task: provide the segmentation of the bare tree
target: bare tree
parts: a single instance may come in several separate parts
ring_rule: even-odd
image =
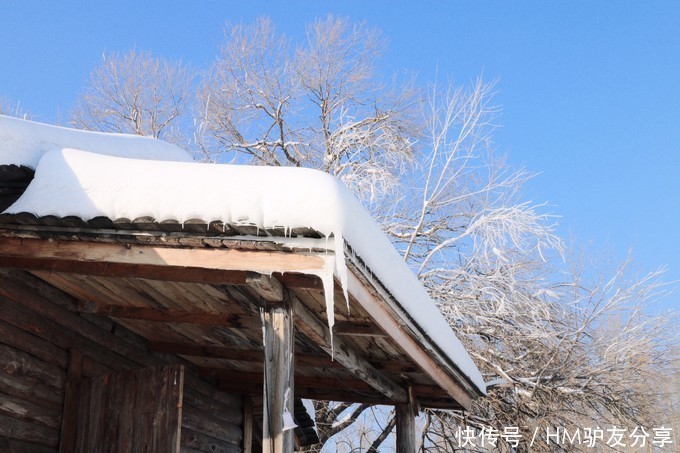
[[[535,428],[589,426],[612,423],[650,426],[660,419],[657,407],[668,407],[677,421],[678,401],[660,392],[659,376],[678,376],[676,319],[667,315],[650,316],[649,306],[663,289],[660,272],[630,278],[628,262],[609,273],[580,265],[555,231],[554,220],[542,206],[521,201],[522,185],[533,176],[522,168],[514,169],[493,153],[492,139],[499,111],[493,101],[495,85],[479,79],[467,86],[451,82],[419,90],[411,83],[385,82],[377,65],[385,44],[377,30],[331,16],[308,25],[305,41],[296,42],[278,33],[267,18],[250,25],[229,25],[222,51],[199,85],[199,110],[197,141],[211,160],[318,168],[342,179],[372,210],[470,352],[490,384],[488,396],[479,400],[471,412],[425,411],[421,421],[421,451],[476,450],[472,445],[461,446],[460,427],[489,428],[518,427],[525,433]],[[189,76],[184,68],[133,52],[123,58],[108,56],[95,72],[75,114],[75,121],[83,127],[165,137],[185,111]],[[377,449],[389,443],[394,416],[368,405],[316,401],[316,421],[322,443],[307,450],[318,451],[340,438],[344,449]]]
[[[520,201],[521,186],[533,176],[523,169],[513,169],[493,153],[492,138],[498,111],[493,102],[495,85],[478,80],[466,87],[450,82],[421,91],[408,84],[386,84],[380,79],[377,63],[384,45],[378,31],[330,16],[308,26],[305,42],[297,43],[276,32],[270,20],[261,19],[251,26],[229,26],[226,43],[200,88],[202,145],[216,160],[311,167],[339,176],[368,204],[464,342],[487,379],[495,383],[470,413],[427,411],[422,421],[421,450],[426,451],[475,450],[458,444],[457,429],[462,426],[491,427],[517,426],[525,431],[536,427],[588,425],[607,422],[651,424],[659,395],[650,377],[669,374],[678,361],[672,350],[678,341],[667,332],[674,321],[660,316],[648,318],[648,306],[662,287],[657,273],[625,282],[625,265],[606,278],[591,271],[587,277],[574,271],[563,242],[555,232],[553,219],[542,206]],[[338,448],[376,450],[388,440],[394,417],[385,413],[377,423],[367,405],[315,402],[316,420],[322,442],[307,451],[318,451],[334,439]]]
[[[202,116],[201,129],[204,149],[209,150],[214,158],[268,165],[293,165],[322,169],[340,178],[364,200],[374,200],[381,194],[395,189],[405,164],[412,160],[413,141],[416,131],[412,120],[413,106],[413,91],[405,85],[392,89],[377,79],[375,66],[382,44],[378,33],[362,24],[353,25],[344,19],[330,17],[315,22],[308,27],[306,41],[295,46],[286,36],[277,33],[269,19],[261,19],[251,26],[236,25],[228,28],[227,41],[200,90]]]
[[[181,144],[186,144],[186,137],[181,130],[181,122],[186,114],[192,78],[192,73],[186,66],[153,56],[150,52],[132,50],[122,56],[115,54],[104,54],[101,63],[91,74],[90,80],[77,102],[71,119],[75,126],[82,129],[150,136]]]
[[[20,102],[13,102],[6,98],[0,98],[0,115],[10,116],[25,119],[30,119],[31,117],[30,113],[24,108],[22,106]]]

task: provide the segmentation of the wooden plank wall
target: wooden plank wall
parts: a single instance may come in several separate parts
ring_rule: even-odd
[[[63,408],[68,379],[69,354],[75,351],[82,354],[83,382],[111,373],[165,365],[180,362],[176,357],[150,353],[144,340],[106,318],[98,318],[76,313],[77,301],[31,274],[20,271],[0,269],[0,452],[57,452],[59,447]],[[233,452],[242,450],[242,400],[240,396],[224,393],[200,378],[188,367],[185,372],[185,381],[182,420],[181,451],[188,453],[199,452]]]

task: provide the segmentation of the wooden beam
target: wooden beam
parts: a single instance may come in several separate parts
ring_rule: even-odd
[[[387,403],[384,396],[363,381],[356,379],[341,379],[295,374],[295,397],[302,398],[351,402],[383,404]],[[202,367],[198,369],[199,375],[217,379],[221,390],[229,392],[251,395],[260,395],[262,391],[262,375],[258,373],[247,373],[224,369]],[[414,384],[412,388],[413,398],[417,400],[422,407],[462,410],[460,405],[453,402],[448,394],[440,387],[433,385]]]
[[[386,333],[373,323],[365,322],[343,321],[336,321],[333,327],[333,333],[336,335],[356,336],[387,337]]]
[[[88,303],[79,304],[79,312],[100,316],[147,321],[151,322],[182,323],[211,326],[218,326],[230,328],[249,329],[259,328],[261,324],[260,320],[256,317],[231,314],[221,314],[201,312],[192,312],[176,309],[161,309],[157,308]]]
[[[295,315],[295,325],[300,331],[341,364],[351,373],[377,390],[391,401],[398,402],[405,402],[407,398],[405,390],[395,383],[374,367],[365,359],[348,343],[338,336],[332,338],[328,327],[323,323],[297,298],[293,297],[291,301]]]
[[[389,335],[420,368],[440,386],[465,409],[470,410],[472,402],[472,395],[480,393],[468,385],[464,386],[467,381],[461,375],[460,382],[452,377],[450,372],[460,373],[454,370],[445,370],[440,361],[434,359],[432,353],[436,351],[428,351],[423,347],[425,339],[416,340],[403,324],[396,320],[400,318],[385,301],[367,289],[367,285],[363,284],[354,271],[348,270],[348,289],[353,299],[360,304],[383,330],[390,333]]]
[[[208,269],[192,267],[174,267],[98,262],[85,262],[53,259],[0,256],[0,268],[11,268],[35,271],[43,271],[123,278],[139,278],[152,280],[201,283],[219,285],[246,285],[246,279],[250,272],[243,270],[232,270]],[[322,289],[322,283],[317,276],[289,272],[284,274],[277,274],[277,278],[288,288],[303,289]]]
[[[284,296],[284,290],[282,284],[272,276],[268,275],[251,272],[246,276],[246,284],[256,293],[266,301],[282,301]]]
[[[108,243],[30,239],[0,237],[0,257],[15,258],[27,258],[90,263],[132,264],[136,265],[244,271],[257,272],[267,274],[274,272],[291,272],[318,269],[323,269],[325,262],[321,254],[245,250],[221,248],[178,248],[150,245]]]
[[[282,303],[266,307],[263,314],[264,356],[263,415],[263,451],[274,453],[294,453],[294,432],[291,426],[285,426],[287,415],[292,418],[294,407],[294,387],[293,372],[294,338],[293,315],[290,305],[286,303]]]
[[[187,344],[189,343],[155,342],[150,342],[148,346],[150,351],[177,355],[216,358],[239,361],[254,362],[260,362],[263,358],[264,351],[257,349],[247,349],[222,346]],[[338,362],[333,360],[327,355],[306,355],[296,354],[294,360],[296,366],[341,369],[345,368]],[[397,373],[416,373],[421,372],[418,366],[409,361],[395,360],[378,361],[369,360],[370,364],[378,370]]]

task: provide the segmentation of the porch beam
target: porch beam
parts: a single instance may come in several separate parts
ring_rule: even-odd
[[[465,409],[470,410],[472,402],[472,395],[479,392],[468,386],[464,386],[465,379],[461,377],[460,382],[453,378],[432,355],[432,352],[426,350],[422,347],[427,341],[422,338],[418,340],[413,337],[413,333],[398,321],[399,317],[383,298],[368,289],[368,285],[363,283],[353,270],[348,270],[348,289],[352,299],[365,309],[371,317],[382,330],[390,333],[389,335],[420,368],[448,393],[453,399]],[[400,402],[406,402],[405,398]]]
[[[0,257],[43,259],[75,263],[79,262],[88,263],[125,264],[144,266],[162,266],[166,268],[181,268],[212,269],[224,271],[248,271],[269,274],[273,272],[290,272],[323,269],[324,261],[322,256],[312,253],[291,253],[275,251],[260,251],[218,248],[178,248],[150,245],[142,245],[127,243],[101,243],[93,242],[48,240],[1,237],[0,242]]]
[[[89,302],[79,304],[79,312],[99,316],[104,316],[116,318],[168,323],[183,323],[199,325],[244,329],[253,329],[260,328],[261,322],[257,317],[217,313],[195,312],[177,309],[129,306],[106,304],[98,304]]]
[[[349,372],[381,393],[391,401],[400,402],[406,401],[407,397],[406,391],[390,379],[382,372],[378,370],[359,354],[349,343],[339,336],[332,337],[328,326],[323,322],[300,300],[293,296],[291,302],[295,316],[295,324],[298,330],[315,343],[335,360],[345,367]]]

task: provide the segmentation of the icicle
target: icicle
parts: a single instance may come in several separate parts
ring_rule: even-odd
[[[326,263],[322,272],[319,276],[322,280],[323,287],[326,307],[327,323],[330,332],[331,350],[332,361],[334,358],[333,327],[335,322],[334,311],[334,269],[335,255],[327,255],[325,258]]]
[[[288,409],[288,403],[290,392],[290,388],[287,388],[284,395],[284,401],[283,422],[283,426],[282,431],[287,431],[296,428],[298,425],[294,422],[294,418]]]
[[[348,314],[350,310],[350,306],[348,294],[348,271],[346,263],[344,238],[339,234],[335,234],[335,271],[340,281],[340,283],[346,303]]]

